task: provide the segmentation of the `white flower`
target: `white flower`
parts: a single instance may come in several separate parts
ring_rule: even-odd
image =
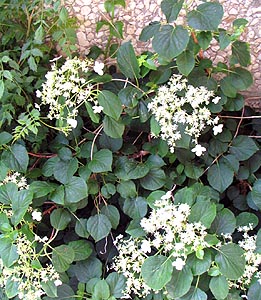
[[[219,124],[219,125],[213,127],[213,134],[216,135],[219,133],[221,133],[223,129],[223,124]]]
[[[62,281],[58,279],[57,278],[54,282],[55,286],[59,286],[62,285]]]
[[[204,153],[203,152],[207,151],[205,150],[207,149],[199,144],[197,144],[191,151],[195,153],[197,157],[198,156],[200,156]]]
[[[40,98],[42,96],[42,92],[39,90],[37,90],[36,93],[36,97]]]
[[[38,211],[33,211],[32,214],[32,219],[37,221],[40,222],[42,218],[42,213]]]
[[[69,118],[68,120],[67,118],[67,122],[72,128],[76,128],[77,126],[77,120]]]
[[[102,76],[104,74],[103,70],[104,66],[104,63],[101,63],[97,61],[96,60],[93,68],[93,69],[98,75]]]
[[[41,108],[39,107],[41,106],[36,103],[34,104],[36,109],[40,111]]]
[[[144,253],[150,253],[151,251],[151,246],[149,241],[148,240],[144,240],[141,245],[141,251]]]
[[[185,261],[179,257],[171,264],[178,270],[182,270],[185,264]]]
[[[97,106],[95,105],[91,108],[93,108],[93,111],[96,115],[96,113],[100,113],[103,109],[103,107],[101,106]]]
[[[216,104],[219,102],[221,98],[217,96],[218,97],[213,98],[212,101],[215,105]]]

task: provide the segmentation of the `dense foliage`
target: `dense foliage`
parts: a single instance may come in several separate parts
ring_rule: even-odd
[[[243,19],[235,20],[229,29],[220,28],[224,10],[218,2],[205,2],[193,8],[186,0],[162,0],[161,8],[166,20],[151,23],[143,29],[140,37],[142,41],[152,40],[153,51],[136,55],[131,42],[120,43],[124,34],[123,23],[117,19],[115,7],[125,7],[124,0],[106,0],[104,5],[109,17],[97,23],[97,31],[106,26],[109,30],[108,43],[104,50],[93,46],[87,58],[81,58],[75,51],[75,20],[70,18],[68,10],[57,1],[12,1],[1,1],[0,20],[1,53],[0,108],[1,121],[0,144],[1,149],[0,164],[0,299],[75,299],[112,300],[121,298],[157,300],[173,299],[184,300],[259,299],[261,294],[261,241],[260,220],[261,200],[260,153],[259,144],[261,132],[260,119],[250,108],[244,106],[244,100],[240,93],[252,85],[252,76],[246,68],[250,63],[249,45],[239,38],[248,22]],[[214,45],[218,45],[220,50],[232,48],[226,63],[215,63],[203,53]],[[103,64],[110,57],[116,57],[116,66]],[[185,12],[183,25],[176,25],[180,12]]]

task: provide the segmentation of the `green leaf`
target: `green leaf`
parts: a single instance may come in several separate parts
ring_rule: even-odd
[[[114,21],[114,24],[113,25],[109,24],[109,29],[111,34],[120,39],[123,39],[123,29],[124,23],[121,21]]]
[[[113,151],[111,152],[116,152],[121,149],[121,148],[123,144],[123,139],[121,138],[112,138],[108,136],[104,133],[98,139],[100,147],[106,149]]]
[[[102,275],[102,268],[103,266],[100,260],[93,256],[90,256],[87,260],[76,262],[75,266],[71,266],[71,271],[73,271],[78,280],[83,283],[87,283],[90,279],[95,278],[100,278]]]
[[[261,179],[257,179],[254,184],[250,193],[251,197],[252,200],[257,207],[261,210]]]
[[[98,100],[99,104],[103,107],[103,113],[111,117],[116,120],[118,120],[122,112],[122,104],[119,98],[113,93],[107,90],[101,90],[98,96]]]
[[[61,204],[63,205],[65,204],[64,197],[65,195],[64,186],[61,185],[59,186],[52,192],[51,192],[50,196],[50,200],[57,204]]]
[[[116,298],[121,298],[123,295],[123,291],[125,287],[126,280],[124,276],[115,272],[112,272],[107,276],[106,281],[109,285],[110,291],[110,295],[114,296]]]
[[[12,135],[9,133],[5,131],[2,131],[0,134],[0,146],[5,145],[11,141],[12,139]]]
[[[102,185],[101,191],[102,195],[106,198],[109,198],[116,193],[116,188],[114,184],[110,183],[106,183],[103,187]]]
[[[86,182],[82,179],[83,178],[73,176],[71,180],[65,185],[64,186],[64,199],[66,203],[76,203],[85,198],[88,196],[88,190]]]
[[[224,110],[227,111],[240,111],[244,106],[245,105],[245,101],[244,97],[240,94],[235,94],[237,95],[233,98],[228,98],[226,104],[224,106]]]
[[[231,233],[230,234],[234,232],[236,225],[236,219],[233,213],[229,209],[225,208],[221,210],[217,215],[211,226],[211,231],[214,232],[219,235],[227,233]]]
[[[123,198],[132,198],[136,196],[137,194],[136,186],[134,182],[130,180],[126,181],[121,181],[117,186],[117,191],[121,196]]]
[[[216,299],[225,299],[227,296],[229,292],[229,288],[227,280],[224,276],[220,275],[222,276],[212,277],[209,284],[210,289],[212,293]]]
[[[94,286],[93,291],[93,295],[94,299],[100,300],[104,299],[108,299],[110,296],[110,289],[108,283],[103,279],[99,280],[98,280]]]
[[[0,80],[0,100],[3,96],[5,87],[4,82],[3,80]]]
[[[16,296],[17,294],[18,296],[19,290],[19,283],[18,281],[14,281],[11,275],[7,280],[5,284],[5,293],[8,298],[9,299],[10,299]]]
[[[58,156],[54,156],[56,157],[53,157],[47,160],[43,165],[42,170],[42,174],[47,177],[49,177],[53,175],[54,168],[56,163],[59,161],[59,157]]]
[[[33,193],[34,194],[34,198],[39,198],[47,195],[54,191],[56,187],[56,184],[54,184],[44,181],[33,181],[30,185],[30,189]]]
[[[232,144],[230,148],[230,152],[240,161],[246,160],[250,158],[252,155],[258,151],[258,148],[256,144],[252,138],[246,136],[240,135],[239,134],[232,142]]]
[[[16,184],[10,182],[10,183],[5,184],[0,186],[0,203],[5,204],[6,204],[10,205],[12,202],[12,200],[18,197],[18,188]]]
[[[207,174],[207,178],[209,183],[213,188],[222,193],[223,192],[230,186],[233,181],[234,176],[234,172],[232,168],[227,165],[227,164],[220,162],[210,167]]]
[[[211,255],[211,251],[207,250],[209,249],[204,249],[204,254],[203,259],[200,259],[195,256],[197,255],[193,253],[188,256],[187,262],[188,266],[190,266],[193,276],[196,276],[201,275],[207,271],[210,267],[213,260]]]
[[[249,45],[248,43],[240,41],[236,40],[238,41],[233,42],[232,45],[232,55],[241,66],[247,67],[251,62],[250,52]]]
[[[76,220],[75,229],[76,234],[80,237],[88,238],[89,236],[89,234],[87,230],[87,219],[79,218],[81,219]]]
[[[92,247],[90,243],[85,240],[78,240],[70,242],[69,243],[68,245],[74,250],[75,257],[74,255],[74,261],[79,261],[87,259],[92,253]]]
[[[12,170],[22,173],[26,173],[27,168],[29,161],[29,157],[25,147],[19,144],[15,144],[2,153],[2,159],[6,165],[8,167]]]
[[[55,179],[64,184],[68,183],[70,181],[77,170],[78,168],[78,162],[77,158],[73,158],[69,160],[64,160],[60,159],[55,163],[54,167],[53,172]]]
[[[196,10],[192,10],[192,11],[188,13],[187,17],[188,21],[188,25],[193,28],[198,30],[207,31],[216,30],[222,19],[223,15],[223,10],[222,5],[216,2],[207,2],[209,3],[204,3],[199,5]]]
[[[247,299],[251,300],[252,299],[257,300],[261,300],[261,286],[259,282],[258,281],[253,284],[252,283],[248,291],[247,295]]]
[[[161,128],[159,124],[156,120],[154,116],[152,116],[150,120],[151,133],[152,133],[156,136],[158,136],[160,134]]]
[[[209,46],[212,39],[212,33],[209,31],[202,31],[197,34],[197,39],[200,46],[203,50],[206,50]]]
[[[252,224],[253,228],[254,228],[258,225],[259,221],[257,216],[255,214],[247,212],[241,212],[236,218],[236,226],[249,226],[247,225]],[[261,193],[260,196],[261,198]]]
[[[129,159],[125,156],[121,156],[116,162],[115,174],[118,178],[126,181],[128,180],[141,178],[147,175],[150,170],[148,166],[149,165],[138,163],[131,159]]]
[[[135,219],[131,220],[131,221],[126,229],[126,233],[130,235],[135,238],[138,237],[144,236],[146,235],[143,229],[141,228],[140,223],[140,219]]]
[[[105,115],[105,116],[103,121],[104,131],[109,137],[116,138],[121,138],[123,134],[125,128],[124,124],[123,124],[119,121],[117,121],[112,118]]]
[[[60,245],[60,246],[53,248],[52,255],[52,259],[53,265],[56,271],[59,272],[64,272],[69,269],[70,265],[74,260],[74,258],[75,254],[73,249],[70,246],[66,245]]]
[[[28,59],[28,64],[30,69],[35,72],[37,71],[37,65],[33,56],[30,56]]]
[[[68,12],[66,8],[67,7],[62,6],[59,14],[59,18],[62,22],[63,23],[67,23],[68,17],[69,17]]]
[[[188,76],[193,69],[195,65],[195,61],[194,56],[192,52],[188,50],[187,50],[183,52],[177,57],[176,61],[178,68],[179,72],[185,76]]]
[[[99,123],[100,119],[100,115],[98,113],[94,113],[94,112],[91,105],[88,101],[85,101],[84,104],[88,114],[92,121],[92,122],[97,123]]]
[[[171,260],[166,257],[162,255],[155,255],[157,256],[153,256],[146,258],[141,268],[141,275],[146,284],[150,287],[155,290],[161,290],[171,279],[173,268]]]
[[[161,26],[160,22],[156,21],[154,21],[149,24],[149,25],[144,27],[141,32],[139,39],[141,41],[145,42],[149,40],[151,38],[159,31]]]
[[[170,60],[182,53],[186,48],[189,41],[189,36],[188,31],[181,26],[177,25],[174,29],[174,27],[170,25],[163,25],[160,31],[156,33],[153,39],[152,44],[153,47],[156,52],[163,58],[167,60]]]
[[[191,286],[193,279],[193,275],[189,267],[185,266],[181,271],[176,270],[176,268],[173,268],[173,272],[172,275],[171,280],[167,283],[166,288],[167,291],[169,296],[173,299],[179,298],[185,295],[189,290]]]
[[[53,211],[50,216],[50,220],[51,226],[58,230],[64,230],[71,221],[71,216],[69,212],[68,211],[61,208],[58,208]]]
[[[9,219],[5,213],[1,212],[0,215],[0,231],[4,233],[7,232],[11,232],[13,229],[14,228],[10,225],[9,220]]]
[[[11,201],[13,214],[11,218],[12,224],[15,226],[17,226],[23,218],[28,209],[29,205],[32,203],[33,195],[31,191],[27,190],[22,190],[17,193],[17,195]]]
[[[94,239],[97,242],[105,237],[110,233],[112,226],[112,225],[109,219],[106,215],[100,213],[90,217],[87,222],[87,230]]]
[[[1,256],[3,263],[3,265],[7,267],[11,267],[17,260],[19,257],[18,253],[17,252],[17,246],[11,243],[9,239],[1,239],[0,242],[0,250]]]
[[[231,77],[232,76],[226,76],[220,81],[220,85],[221,89],[224,94],[225,95],[232,98],[235,98],[237,94],[238,88],[233,85],[233,81]]]
[[[232,85],[239,91],[243,91],[249,88],[253,83],[253,78],[251,73],[247,70],[243,68],[238,67],[238,68],[233,69],[229,76],[231,79]]]
[[[100,173],[110,171],[112,170],[112,153],[110,150],[106,149],[103,149],[95,153],[91,161],[89,162],[88,167],[93,173]]]
[[[54,283],[55,282],[51,281],[44,282],[42,280],[41,285],[43,289],[47,295],[48,297],[53,298],[58,296],[57,292],[57,288]]]
[[[161,3],[161,9],[167,19],[167,22],[172,22],[176,20],[183,5],[184,1],[185,0],[163,0]]]
[[[123,207],[123,212],[133,219],[140,219],[146,215],[147,211],[147,203],[144,197],[136,197],[134,198],[129,198],[125,199]]]
[[[142,187],[148,190],[152,190],[151,191],[159,189],[165,184],[166,180],[166,176],[163,170],[155,168],[156,169],[151,169],[147,175],[145,177],[141,178],[140,182]]]
[[[74,291],[70,286],[66,284],[62,284],[62,285],[57,287],[57,293],[58,297],[54,299],[62,300],[66,299],[67,300],[76,300],[75,296],[75,292]],[[49,298],[48,300],[50,300]]]
[[[215,260],[217,263],[223,275],[227,277],[228,279],[235,280],[242,276],[244,272],[245,268],[245,264],[244,251],[241,247],[236,244],[232,243],[227,244],[223,245],[219,248],[219,251],[215,258]]]
[[[111,205],[106,205],[102,207],[101,212],[103,214],[108,217],[109,220],[113,229],[117,229],[117,228],[119,224],[120,218],[120,214],[118,210],[115,206]]]
[[[36,30],[34,36],[34,40],[36,44],[42,44],[44,37],[44,29],[41,23],[38,28]]]
[[[191,211],[188,220],[191,222],[199,222],[205,226],[206,228],[210,228],[210,227],[212,223],[215,218],[216,214],[216,206],[213,202],[204,200],[203,201],[199,201],[194,204],[191,208]]]
[[[198,180],[204,172],[204,169],[201,167],[191,163],[187,163],[185,166],[184,172],[187,177],[190,178]]]
[[[227,31],[223,29],[219,29],[219,42],[220,50],[224,50],[231,42],[231,40],[230,36],[227,32]]]
[[[191,287],[188,293],[184,296],[179,299],[180,300],[207,300],[207,298],[208,298],[206,293],[199,288],[192,286],[194,287]]]
[[[121,45],[117,52],[117,60],[118,66],[121,72],[128,78],[134,79],[135,78],[139,78],[140,76],[139,74],[140,70],[138,62],[132,45],[131,42],[126,42]]]

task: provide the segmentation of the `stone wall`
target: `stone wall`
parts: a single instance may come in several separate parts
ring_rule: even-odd
[[[260,0],[219,0],[224,9],[224,16],[222,26],[227,29],[236,18],[243,18],[247,19],[249,23],[242,38],[250,44],[252,64],[249,68],[254,77],[254,84],[246,93],[246,101],[253,107],[261,108],[261,70],[260,66],[261,56],[261,11]],[[143,27],[153,21],[160,20],[162,17],[160,6],[161,0],[125,0],[126,4],[126,8],[121,8],[116,11],[116,17],[120,20],[124,21],[124,40],[131,40],[135,48],[138,53],[144,50],[151,49],[150,44],[138,41],[138,37]],[[81,25],[77,33],[79,48],[80,52],[84,53],[88,53],[90,46],[97,45],[105,47],[108,35],[104,32],[95,33],[96,22],[107,17],[103,6],[104,0],[65,0],[65,3],[70,7],[71,11],[79,20]],[[214,46],[212,52],[205,53],[218,61],[225,61],[229,49],[221,53],[215,53],[219,48]],[[195,0],[191,2],[199,2],[201,1]]]

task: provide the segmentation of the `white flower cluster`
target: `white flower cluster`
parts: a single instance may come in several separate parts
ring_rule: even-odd
[[[256,252],[256,241],[257,237],[256,235],[252,235],[250,236],[248,232],[249,231],[253,229],[253,228],[250,223],[249,226],[244,226],[238,227],[238,231],[243,233],[243,238],[242,240],[238,242],[238,244],[245,252],[245,256],[246,264],[245,269],[243,274],[236,282],[230,281],[229,283],[230,287],[233,287],[244,291],[250,284],[253,278],[254,277],[258,278],[259,283],[261,284],[261,272],[260,268],[261,264],[261,254]]]
[[[141,268],[147,256],[146,251],[143,247],[145,246],[143,243],[137,239],[130,238],[128,239],[123,239],[123,235],[119,235],[116,239],[114,243],[117,248],[119,253],[117,257],[115,257],[114,262],[112,267],[117,271],[125,276],[126,280],[126,287],[124,291],[123,290],[124,296],[121,298],[131,298],[131,295],[134,294],[141,298],[146,297],[150,293],[151,289],[144,281],[141,276]],[[145,239],[143,242],[146,242]]]
[[[41,99],[40,106],[36,104],[36,108],[40,110],[41,105],[45,105],[49,106],[49,110],[47,118],[51,120],[53,119],[58,120],[69,130],[77,126],[77,122],[76,118],[78,114],[79,107],[86,101],[92,102],[94,105],[94,113],[98,113],[103,109],[93,95],[93,87],[87,79],[88,72],[92,69],[100,75],[104,74],[102,70],[104,66],[104,63],[95,62],[95,64],[90,60],[81,60],[76,57],[72,59],[67,59],[63,65],[59,68],[54,64],[52,66],[52,70],[48,72],[45,76],[47,80],[42,86],[42,91],[38,90],[37,89],[36,96]]]
[[[222,132],[223,124],[218,124],[219,118],[217,117],[213,119],[211,116],[211,112],[207,106],[211,103],[217,104],[221,97],[214,97],[214,92],[207,90],[205,86],[195,87],[188,84],[186,79],[179,75],[173,75],[170,79],[167,85],[160,86],[156,95],[148,105],[148,108],[152,113],[160,126],[160,136],[162,139],[167,141],[171,152],[174,152],[177,140],[181,140],[182,136],[181,128],[185,128],[184,133],[192,137],[192,141],[197,145],[198,143],[198,139],[206,126],[213,126],[213,130],[214,136],[221,132]],[[197,148],[194,152],[200,156],[204,150],[203,146],[199,152]]]
[[[186,262],[187,256],[194,251],[201,250],[209,246],[204,239],[207,234],[206,229],[201,223],[189,223],[188,218],[190,211],[190,207],[186,204],[174,205],[171,200],[171,192],[169,192],[159,200],[155,202],[155,207],[148,218],[143,218],[140,223],[147,236],[139,238],[131,238],[125,241],[121,236],[116,239],[115,244],[120,254],[114,260],[113,268],[124,275],[127,281],[125,292],[125,298],[129,297],[133,293],[140,297],[145,297],[151,290],[142,279],[141,274],[141,267],[149,253],[161,253],[171,258],[173,267],[181,271]]]
[[[19,257],[15,264],[10,267],[4,266],[3,262],[0,258],[0,268],[1,272],[0,277],[0,287],[5,289],[6,283],[10,280],[18,284],[18,298],[25,300],[40,300],[45,293],[42,287],[41,283],[47,283],[51,281],[57,286],[62,284],[58,273],[54,269],[52,265],[48,265],[44,268],[39,266],[35,267],[33,265],[33,261],[35,264],[38,260],[38,256],[33,245],[34,241],[33,242],[29,241],[25,235],[20,234],[16,241],[17,252]]]
[[[20,174],[21,173],[17,172],[11,170],[7,175],[3,181],[0,181],[0,186],[8,183],[12,183],[16,184],[19,190],[28,189],[29,187],[29,186],[25,177]]]

